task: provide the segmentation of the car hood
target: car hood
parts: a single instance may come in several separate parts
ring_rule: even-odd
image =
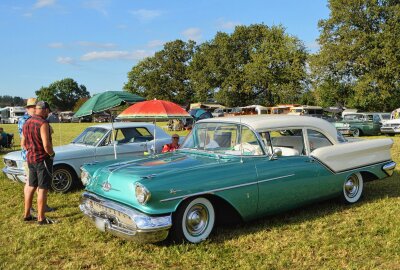
[[[70,144],[54,147],[54,152],[56,153],[55,160],[56,161],[62,160],[65,159],[78,158],[83,157],[88,155],[87,150],[91,151],[95,149],[95,147],[81,144],[74,144],[72,143]]]
[[[89,146],[73,144],[69,144],[67,145],[66,145],[54,147],[54,151],[56,154],[56,161],[61,160],[66,158],[70,159],[71,158],[78,158],[84,156],[85,156],[83,149],[94,149],[94,147],[93,146]],[[21,151],[14,151],[5,155],[4,158],[18,161],[22,161]]]
[[[22,158],[21,151],[15,151],[11,152],[3,156],[5,157],[2,158],[7,159],[18,161],[22,161],[23,160]]]
[[[135,184],[138,182],[146,186],[151,192],[162,189],[163,185],[167,192],[175,181],[189,181],[195,175],[200,175],[214,167],[221,168],[221,165],[229,165],[233,162],[240,162],[240,158],[235,156],[226,156],[222,157],[214,154],[209,154],[202,152],[199,153],[187,151],[177,151],[172,153],[163,154],[153,157],[137,159],[132,161],[123,161],[104,166],[100,163],[95,166],[101,166],[94,174],[86,190],[93,192],[104,197],[124,203],[140,209],[142,207],[136,202],[135,191]]]

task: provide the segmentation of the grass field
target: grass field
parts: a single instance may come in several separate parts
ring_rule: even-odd
[[[0,175],[0,203],[1,207],[0,238],[0,269],[194,269],[400,269],[400,178],[398,168],[393,177],[378,181],[365,184],[363,200],[354,206],[346,206],[334,200],[328,201],[252,222],[228,227],[217,227],[209,240],[197,245],[185,244],[172,245],[166,244],[152,244],[140,245],[122,240],[110,235],[99,232],[89,221],[85,219],[78,208],[81,191],[65,194],[49,194],[49,204],[58,210],[47,215],[60,223],[48,226],[38,226],[34,223],[26,224],[22,221],[23,205],[23,185],[12,182]],[[52,124],[54,129],[54,145],[65,144],[82,131],[88,124]],[[395,142],[392,152],[393,159],[400,164],[400,137],[394,137]],[[6,131],[17,134],[16,125],[3,125]],[[19,148],[19,139],[15,141]]]

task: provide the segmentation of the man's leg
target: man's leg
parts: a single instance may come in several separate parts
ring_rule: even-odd
[[[36,187],[32,187],[28,185],[25,185],[24,192],[24,218],[27,218],[31,216],[30,212],[32,205],[33,197],[36,190]]]
[[[40,224],[45,221],[47,220],[45,216],[45,212],[47,203],[47,197],[48,191],[50,187],[50,183],[52,178],[52,161],[51,159],[47,159],[40,163],[39,168],[40,166],[40,171],[38,171],[38,201],[37,199],[38,207],[38,223]],[[46,222],[44,223],[48,224],[50,223]]]
[[[48,191],[47,189],[39,188],[38,189],[38,197],[37,201],[38,209],[38,221],[41,221],[45,219],[45,209],[47,202],[47,195]]]
[[[31,216],[30,212],[32,205],[33,197],[37,187],[37,179],[36,168],[34,165],[30,164],[26,166],[28,167],[27,174],[26,184],[24,188],[24,218],[27,218]]]

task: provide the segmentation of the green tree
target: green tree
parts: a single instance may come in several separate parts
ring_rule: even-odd
[[[307,55],[303,45],[298,39],[287,34],[282,26],[269,27],[263,24],[257,24],[248,26],[238,26],[232,34],[218,33],[214,39],[199,46],[191,63],[191,81],[197,100],[202,101],[213,97],[219,102],[231,106],[240,106],[257,103],[271,105],[276,102],[289,103],[297,101],[304,89],[304,82],[306,78],[306,71],[305,66]]]
[[[188,68],[189,63],[193,56],[195,45],[194,41],[185,42],[181,40],[176,40],[171,42],[166,43],[161,51],[155,53],[155,55],[147,58],[139,62],[128,74],[128,81],[124,86],[124,90],[151,99],[155,98],[169,100],[181,104],[192,101],[193,95],[191,85],[189,81]]]
[[[81,98],[86,98],[90,97],[90,93],[86,89],[85,85],[80,85],[71,78],[67,78],[62,80],[54,82],[47,87],[41,87],[36,93],[38,100],[43,100],[48,102],[52,108],[56,108],[61,111],[72,110],[77,101]]]
[[[321,47],[319,52],[311,58],[310,62],[316,99],[327,105],[333,105],[338,102],[348,106],[370,111],[377,110],[388,111],[399,106],[400,102],[400,44],[400,5],[397,0],[329,0],[330,18],[318,22],[321,30],[319,41]]]

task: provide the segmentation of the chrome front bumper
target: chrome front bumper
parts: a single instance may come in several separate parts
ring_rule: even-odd
[[[26,182],[26,178],[25,173],[23,169],[13,168],[8,167],[4,167],[2,170],[5,175],[11,180],[18,182],[24,183]]]
[[[81,199],[80,209],[86,216],[92,220],[98,229],[104,232],[109,232],[114,235],[129,240],[133,240],[138,242],[147,243],[158,242],[164,240],[168,235],[169,229],[172,225],[171,215],[161,216],[149,216],[134,209],[126,206],[98,196],[92,193],[84,192]]]
[[[400,133],[400,129],[399,128],[391,127],[381,127],[381,130],[380,128],[381,133],[386,134],[398,134]]]

